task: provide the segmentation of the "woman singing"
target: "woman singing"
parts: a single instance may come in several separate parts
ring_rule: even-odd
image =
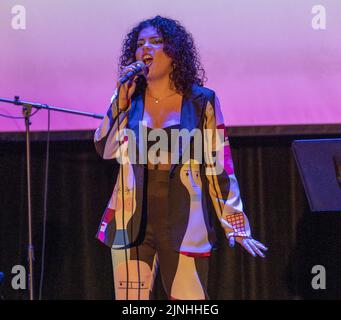
[[[251,255],[265,257],[261,250],[268,250],[265,246],[252,238],[247,217],[244,213],[237,181],[234,173],[232,159],[219,102],[214,91],[204,87],[205,73],[199,61],[192,37],[177,21],[158,16],[139,23],[126,37],[119,63],[121,77],[106,116],[97,130],[94,139],[97,152],[103,159],[115,159],[121,165],[112,195],[107,205],[96,237],[111,248],[116,299],[150,299],[156,272],[160,269],[163,285],[169,299],[207,299],[207,279],[210,253],[215,242],[214,215],[218,218],[232,247],[237,240]],[[123,84],[122,77],[138,73],[140,67],[142,71]]]

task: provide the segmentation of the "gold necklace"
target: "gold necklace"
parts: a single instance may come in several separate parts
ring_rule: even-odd
[[[158,104],[160,101],[170,97],[176,94],[178,93],[176,92],[171,94],[167,96],[162,98],[158,98],[154,97],[148,93],[147,89],[146,91],[146,94],[151,97],[154,101],[154,102]]]

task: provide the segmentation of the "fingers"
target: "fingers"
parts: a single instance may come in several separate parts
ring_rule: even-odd
[[[256,254],[263,258],[265,258],[265,256],[257,246],[252,239],[250,240],[248,241],[250,242],[248,242],[250,246]]]
[[[133,72],[136,74],[133,78],[134,79],[129,79],[128,83],[129,82],[131,82],[135,80],[137,76],[138,71],[136,70],[138,69],[137,65],[131,64],[133,65],[130,65],[121,70],[120,76],[119,79],[119,83],[121,82],[122,78],[124,78],[128,73]]]
[[[256,257],[256,254],[253,249],[250,245],[249,243],[249,239],[243,239],[241,243],[241,244],[252,256]]]
[[[135,66],[131,65],[126,67],[122,70],[121,70],[117,84],[117,87],[120,87],[121,89],[120,91],[124,90],[125,94],[131,86],[132,82],[135,78],[135,76],[133,79],[129,79],[122,84],[123,78],[130,72],[135,72],[133,71],[137,68]]]
[[[252,239],[254,244],[261,249],[267,251],[268,249],[265,245],[254,239]]]
[[[127,75],[129,72],[134,71],[136,70],[136,66],[134,65],[130,65],[128,66],[123,69],[122,70],[120,75],[120,79],[121,78]]]
[[[264,245],[257,241],[251,238],[252,239],[244,239],[242,240],[242,244],[244,244],[245,249],[254,256],[258,255],[259,256],[263,258],[265,258],[265,256],[261,250],[267,250],[267,249]],[[251,250],[253,252],[250,252],[250,248]]]
[[[226,235],[229,241],[229,245],[230,247],[234,247],[236,241],[244,247],[252,256],[256,257],[257,255],[263,258],[265,258],[265,256],[262,250],[267,251],[268,249],[267,247],[260,242],[252,238],[245,238],[237,236],[235,232],[233,232],[233,228],[231,224],[228,223],[225,219],[221,218],[220,221],[222,225],[225,229]]]

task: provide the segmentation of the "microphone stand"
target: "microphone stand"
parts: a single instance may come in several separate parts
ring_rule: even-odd
[[[29,127],[31,123],[30,118],[32,106],[28,105],[23,105],[22,112],[25,118],[26,136],[26,160],[27,182],[28,216],[28,233],[29,237],[28,242],[28,252],[29,274],[29,286],[30,300],[34,300],[33,283],[33,273],[34,249],[33,245],[32,236],[32,222],[31,199],[31,165],[30,142],[30,129]],[[15,97],[15,100],[19,101],[19,97]]]
[[[28,253],[29,273],[28,277],[29,283],[29,292],[30,300],[34,300],[33,280],[34,270],[33,266],[34,258],[34,248],[32,238],[32,221],[31,198],[31,163],[30,140],[30,124],[31,126],[30,117],[32,108],[49,110],[62,112],[91,117],[99,119],[103,119],[105,117],[103,115],[62,108],[50,106],[46,104],[42,104],[22,101],[20,101],[19,96],[15,96],[15,100],[0,98],[0,102],[10,103],[16,105],[22,106],[22,112],[24,116],[25,121],[26,133],[26,157],[27,185],[28,211]]]

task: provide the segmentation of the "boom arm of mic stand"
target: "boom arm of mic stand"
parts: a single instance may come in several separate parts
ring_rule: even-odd
[[[67,113],[84,116],[102,119],[104,118],[104,115],[86,112],[80,111],[73,109],[69,109],[51,106],[44,104],[29,102],[24,101],[20,101],[18,95],[17,97],[16,95],[15,100],[6,99],[4,98],[0,98],[0,102],[11,103],[11,104],[24,106],[39,109],[43,109]]]

